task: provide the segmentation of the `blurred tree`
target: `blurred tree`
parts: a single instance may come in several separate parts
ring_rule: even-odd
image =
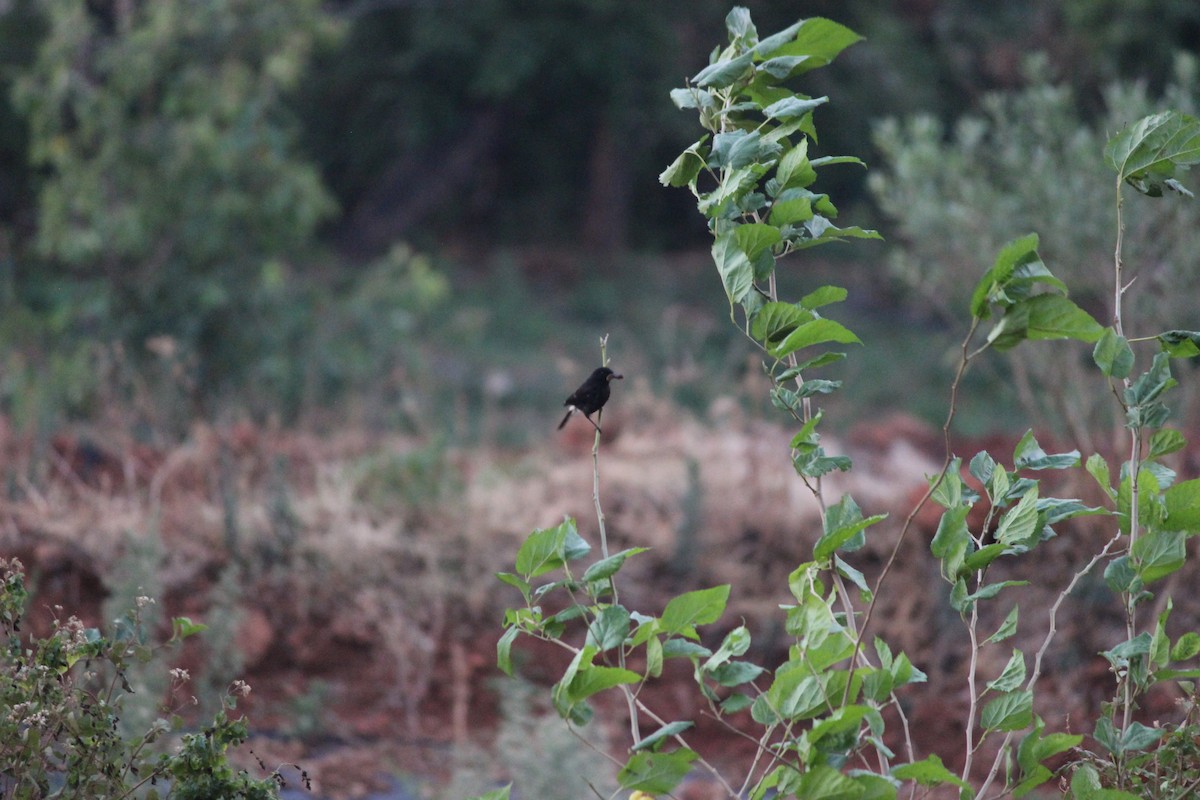
[[[298,80],[314,41],[327,27],[316,0],[223,0],[37,0],[48,29],[34,61],[15,81],[14,104],[27,117],[30,158],[39,169],[36,247],[53,274],[90,287],[93,301],[103,298],[117,335],[139,346],[152,336],[168,335],[198,356],[200,388],[207,393],[252,361],[273,297],[286,285],[285,259],[312,244],[314,227],[335,209],[316,169],[295,155],[296,121],[282,94]]]

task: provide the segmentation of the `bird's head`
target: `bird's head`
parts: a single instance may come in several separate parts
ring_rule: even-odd
[[[623,379],[623,375],[617,374],[611,369],[607,367],[601,367],[595,371],[594,376],[598,376],[604,379],[606,382],[610,382],[615,379]]]

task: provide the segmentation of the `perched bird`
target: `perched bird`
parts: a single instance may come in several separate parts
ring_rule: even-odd
[[[599,425],[591,419],[591,415],[601,409],[606,403],[610,396],[610,382],[615,379],[623,379],[622,375],[616,373],[608,367],[600,367],[595,370],[574,393],[570,395],[564,403],[569,409],[557,429],[561,430],[574,412],[580,411],[597,430],[601,431]]]

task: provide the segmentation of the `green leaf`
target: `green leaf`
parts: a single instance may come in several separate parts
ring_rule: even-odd
[[[730,591],[730,585],[726,584],[708,589],[693,591],[677,596],[668,602],[660,619],[661,630],[668,634],[678,634],[695,638],[694,628],[698,625],[709,624],[719,619],[726,606]]]
[[[1186,558],[1186,535],[1181,531],[1151,530],[1143,533],[1133,545],[1132,554],[1137,565],[1137,573],[1144,584],[1152,583],[1182,568]]]
[[[1034,540],[1040,532],[1039,515],[1037,508],[1038,492],[1036,486],[1025,493],[1017,505],[1007,511],[1001,519],[995,535],[996,541],[1017,552],[1021,552],[1032,546]]]
[[[591,548],[578,536],[574,519],[568,518],[559,525],[553,528],[534,530],[522,545],[517,553],[515,568],[526,580],[562,567],[571,558],[585,554]]]
[[[767,670],[750,662],[738,661],[730,661],[706,673],[719,685],[727,687],[734,687],[756,679]]]
[[[1085,466],[1087,470],[1096,481],[1102,490],[1112,499],[1116,499],[1116,493],[1112,487],[1109,467],[1103,456],[1097,453],[1093,453],[1087,460]]]
[[[1017,630],[1019,615],[1019,606],[1014,606],[1003,622],[993,634],[985,640],[985,643],[997,643],[1011,637]]]
[[[736,130],[718,134],[714,137],[708,163],[712,168],[734,170],[753,165],[759,162],[773,160],[782,147],[777,142],[766,140],[756,131]]]
[[[779,46],[770,51],[776,56],[807,56],[806,60],[797,68],[800,73],[829,64],[847,47],[861,40],[861,36],[843,25],[821,17],[814,17],[802,21],[796,31],[794,38],[791,42]]]
[[[1170,372],[1169,356],[1160,352],[1155,355],[1150,370],[1143,374],[1128,388],[1124,390],[1123,395],[1126,404],[1130,406],[1143,406],[1158,398],[1163,392],[1177,384]]]
[[[1018,267],[1042,264],[1037,249],[1039,240],[1037,234],[1032,233],[1004,245],[994,264],[984,275],[975,287],[970,304],[970,310],[973,317],[984,320],[990,317],[990,303],[1008,299],[1005,291],[1012,281],[1014,273]]]
[[[1028,307],[1028,316],[1026,324],[1026,337],[1031,340],[1073,339],[1086,342],[1096,342],[1100,337],[1104,329],[1093,317],[1066,297],[1056,294],[1038,294],[1023,302]]]
[[[520,629],[516,627],[509,627],[497,642],[497,665],[499,669],[509,676],[513,676],[513,670],[511,656],[511,648],[513,644],[520,632]]]
[[[828,558],[868,527],[886,519],[887,514],[882,514],[859,519],[840,526],[824,534],[818,541],[814,547],[813,556],[814,560],[823,561]],[[858,548],[863,544],[859,541]],[[857,549],[856,546],[849,549]]]
[[[798,144],[787,152],[780,160],[775,175],[780,190],[795,187],[806,187],[812,184],[816,179],[817,175],[808,158],[808,138],[802,138]]]
[[[1187,440],[1180,431],[1165,428],[1152,433],[1150,444],[1149,459],[1156,459],[1183,449],[1187,444]]]
[[[589,626],[585,644],[595,647],[598,651],[603,652],[623,644],[629,634],[631,623],[630,613],[622,606],[608,606],[601,611]]]
[[[581,667],[573,677],[566,691],[566,697],[573,705],[595,694],[618,685],[637,683],[641,681],[641,677],[638,673],[625,669],[588,664]]]
[[[842,287],[831,285],[825,285],[807,294],[799,301],[799,305],[806,309],[812,310],[835,303],[843,302],[848,296],[847,290]]]
[[[685,747],[668,753],[639,751],[633,754],[618,774],[618,781],[623,788],[633,791],[641,791],[652,794],[668,794],[674,790],[691,769],[691,764],[699,756],[693,751]]]
[[[193,622],[189,617],[181,616],[172,619],[172,641],[180,641],[207,630],[208,626],[207,624]]]
[[[728,60],[718,61],[708,66],[692,78],[691,83],[696,86],[717,89],[721,89],[731,85],[743,76],[752,67],[753,53],[748,52]]]
[[[810,199],[806,197],[798,197],[775,202],[772,206],[769,216],[770,224],[777,227],[794,224],[812,219],[813,213]]]
[[[728,633],[724,638],[721,645],[715,653],[709,657],[702,667],[702,671],[710,671],[727,662],[732,658],[744,655],[749,648],[751,641],[750,634],[746,626],[742,625]]]
[[[1077,449],[1065,454],[1048,455],[1041,447],[1034,436],[1032,430],[1028,430],[1016,446],[1014,452],[1014,470],[1031,469],[1035,470],[1050,469],[1065,469],[1077,466],[1080,460],[1080,454]]]
[[[779,302],[769,302],[755,315],[751,327],[751,336],[768,347],[779,342],[801,324],[814,318],[812,313],[794,304]],[[781,376],[777,381],[787,380]]]
[[[817,318],[800,325],[770,352],[773,357],[781,359],[792,353],[809,346],[829,342],[861,344],[861,340],[852,332],[839,323],[825,318]]]
[[[717,236],[712,249],[712,255],[731,305],[740,303],[751,290],[752,286],[753,270],[749,259],[741,248],[734,233],[725,233]]]
[[[1200,533],[1200,479],[1193,479],[1175,484],[1166,490],[1163,496],[1166,508],[1166,516],[1162,523],[1164,530],[1181,531],[1191,534]]]
[[[935,754],[931,754],[924,760],[894,767],[891,771],[892,776],[903,781],[914,781],[920,785],[931,787],[949,783],[957,786],[966,791],[971,791],[969,786],[946,768],[940,758]]]
[[[959,505],[944,512],[939,522],[937,530],[930,544],[932,554],[942,562],[942,572],[944,577],[953,580],[960,574],[970,547],[970,533],[965,521],[971,507],[964,505]]]
[[[1014,648],[1009,661],[999,677],[987,684],[987,689],[999,692],[1008,692],[1018,688],[1026,679],[1026,667],[1023,654],[1019,649]]]
[[[682,153],[659,176],[660,183],[665,186],[680,187],[692,185],[705,165],[706,157],[701,150],[708,138],[707,134]]]
[[[1033,721],[1031,691],[1012,691],[1000,695],[986,705],[981,715],[980,723],[986,730],[1003,731],[1015,731],[1029,726]]]
[[[817,765],[802,774],[796,796],[807,800],[859,800],[863,794],[863,787],[852,778],[843,774],[838,770],[826,765]]]
[[[1176,168],[1200,162],[1200,123],[1195,118],[1177,111],[1171,110],[1145,117],[1112,137],[1105,147],[1104,155],[1106,163],[1116,171],[1120,180],[1127,182],[1139,191],[1152,196],[1161,196],[1164,182],[1173,176]]]
[[[1200,654],[1200,633],[1190,631],[1183,634],[1171,648],[1170,655],[1171,660],[1176,662],[1188,660]]]
[[[631,751],[636,752],[643,750],[653,750],[661,742],[682,732],[694,726],[694,721],[675,721],[664,725],[656,731],[640,740],[632,746]]]
[[[1173,357],[1191,358],[1200,355],[1200,331],[1170,330],[1156,336],[1163,350]]]
[[[780,242],[782,237],[777,227],[763,223],[740,224],[734,230],[739,246],[750,260],[754,260],[762,253]]]
[[[1102,788],[1098,772],[1091,764],[1086,763],[1078,767],[1072,776],[1070,791],[1071,800],[1145,800],[1142,796],[1115,789]]]
[[[1131,372],[1134,361],[1134,354],[1127,340],[1116,332],[1112,327],[1106,327],[1097,342],[1093,351],[1093,359],[1104,375],[1120,379],[1127,377]]]
[[[487,792],[469,799],[470,800],[510,800],[510,794],[512,783],[498,789]]]
[[[829,98],[825,96],[817,98],[804,98],[796,96],[789,96],[769,105],[763,109],[763,115],[768,119],[788,119],[802,116],[809,113],[816,108],[828,102]]]
[[[627,557],[645,552],[650,548],[636,547],[626,549],[594,563],[587,568],[580,581],[587,583],[607,579],[618,572]]]
[[[983,586],[975,592],[963,598],[963,603],[973,603],[982,600],[990,599],[996,596],[1001,591],[1006,588],[1017,587],[1028,585],[1030,581],[1020,580],[1007,580]]]

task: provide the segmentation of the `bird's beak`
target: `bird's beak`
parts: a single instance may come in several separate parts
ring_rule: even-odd
[[[614,374],[609,376],[609,381],[613,380],[614,379],[623,379],[623,375],[619,374]]]

